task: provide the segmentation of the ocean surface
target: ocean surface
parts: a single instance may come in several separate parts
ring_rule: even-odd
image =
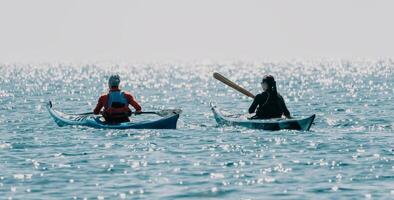
[[[374,60],[327,60],[314,61],[294,60],[278,62],[218,62],[170,63],[90,63],[86,64],[66,63],[18,64],[0,64],[0,199],[365,199],[394,199],[394,61],[390,59]],[[50,98],[56,109],[69,113],[89,112],[93,109],[99,96],[107,90],[107,77],[113,73],[120,73],[122,89],[132,92],[145,111],[180,107],[183,111],[176,130],[103,130],[84,127],[58,127],[50,117],[45,106]],[[293,116],[318,115],[310,132],[288,131],[273,132],[235,127],[218,127],[209,108],[209,102],[215,102],[218,107],[230,113],[241,114],[246,112],[251,100],[212,78],[213,71],[219,72],[256,94],[261,91],[260,81],[263,75],[272,74],[277,80],[278,90],[284,97]]]

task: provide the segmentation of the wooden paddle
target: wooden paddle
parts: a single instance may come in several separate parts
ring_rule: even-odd
[[[220,81],[230,87],[236,90],[249,97],[254,98],[255,98],[255,95],[254,95],[250,92],[243,88],[237,84],[231,81],[222,75],[216,72],[214,72],[213,75],[214,78]]]

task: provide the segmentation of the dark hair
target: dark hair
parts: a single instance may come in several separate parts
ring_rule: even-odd
[[[265,75],[262,80],[262,82],[267,84],[268,86],[268,92],[272,97],[271,99],[276,101],[278,95],[277,94],[276,82],[273,76],[271,75]]]

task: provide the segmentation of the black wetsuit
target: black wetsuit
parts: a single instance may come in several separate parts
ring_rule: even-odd
[[[251,118],[254,119],[261,119],[280,118],[283,113],[286,117],[290,117],[290,113],[287,108],[284,101],[283,97],[278,93],[276,98],[272,98],[271,93],[272,92],[263,92],[260,94],[256,95],[252,104],[249,109],[249,113],[254,113],[257,107],[256,115]]]

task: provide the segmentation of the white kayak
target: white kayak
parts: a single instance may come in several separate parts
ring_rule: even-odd
[[[272,131],[285,129],[296,130],[308,131],[310,128],[315,118],[314,114],[308,117],[295,119],[286,119],[282,118],[262,120],[256,119],[251,120],[247,119],[243,119],[239,117],[229,116],[224,115],[221,111],[219,111],[217,107],[211,103],[211,109],[214,115],[216,121],[219,125],[240,126],[253,129],[272,130]]]
[[[53,109],[52,103],[50,100],[46,106],[49,113],[54,120],[57,124],[59,126],[73,125],[84,126],[103,129],[176,129],[177,122],[180,115],[181,110],[176,109],[172,110],[164,110],[158,114],[161,116],[154,119],[150,120],[135,121],[133,120],[130,122],[125,122],[117,124],[107,124],[104,119],[101,115],[89,115],[67,114]]]

